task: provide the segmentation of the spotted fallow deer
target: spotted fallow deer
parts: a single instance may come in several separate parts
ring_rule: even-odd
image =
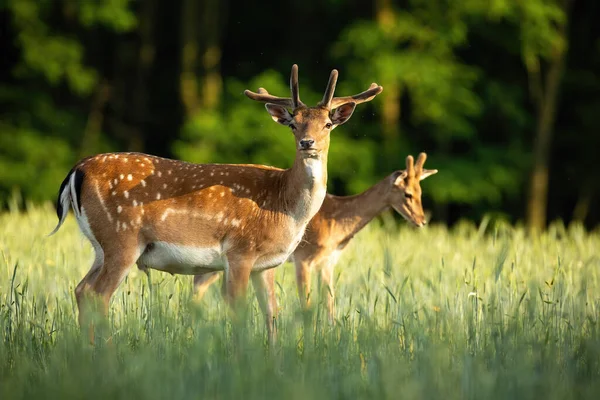
[[[110,298],[133,265],[178,274],[195,274],[208,271],[225,271],[223,291],[230,303],[244,295],[251,276],[259,303],[266,317],[269,340],[274,340],[273,322],[276,311],[272,268],[282,264],[294,250],[301,239],[307,224],[319,209],[326,195],[327,161],[331,130],[347,121],[351,116],[357,104],[372,100],[383,88],[374,84],[365,92],[349,97],[333,98],[338,72],[332,70],[323,99],[316,107],[308,107],[299,100],[298,69],[295,64],[290,75],[291,98],[274,97],[261,87],[257,94],[246,89],[245,94],[251,99],[266,103],[266,109],[275,121],[291,128],[296,144],[296,153],[293,167],[285,170],[260,165],[194,164],[137,153],[108,153],[86,158],[76,164],[62,183],[57,203],[58,224],[52,234],[58,230],[72,207],[80,229],[94,247],[95,257],[92,267],[75,289],[81,326],[86,307],[82,307],[89,297],[99,297],[102,310],[107,314]]]
[[[393,208],[408,221],[419,227],[425,226],[426,222],[422,206],[420,181],[438,172],[437,170],[428,170],[423,168],[427,155],[421,152],[415,165],[412,155],[407,157],[405,170],[396,171],[361,194],[343,197],[327,194],[319,212],[314,216],[306,229],[303,239],[294,252],[293,257],[296,269],[296,278],[301,305],[306,308],[309,304],[311,273],[316,270],[320,271],[330,321],[334,323],[334,289],[333,284],[334,268],[343,250],[353,237],[374,218],[389,207]],[[211,284],[219,278],[219,272],[209,272],[194,277],[195,297],[200,299]]]

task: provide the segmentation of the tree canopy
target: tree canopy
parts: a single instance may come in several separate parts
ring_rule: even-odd
[[[487,213],[514,222],[525,219],[531,227],[542,228],[548,219],[579,220],[591,227],[599,223],[600,213],[592,206],[600,194],[600,181],[594,176],[600,164],[594,152],[600,147],[600,130],[596,114],[600,108],[600,27],[593,18],[600,14],[600,6],[596,0],[388,0],[264,1],[259,8],[249,2],[214,0],[137,1],[129,0],[5,0],[0,6],[4,34],[0,39],[3,55],[0,90],[0,202],[4,207],[16,191],[31,202],[53,199],[61,181],[77,158],[104,151],[140,151],[197,162],[257,163],[289,167],[293,159],[293,141],[288,131],[272,122],[262,107],[243,96],[243,90],[264,87],[274,94],[288,95],[289,68],[299,63],[302,98],[308,103],[317,103],[332,68],[340,70],[339,95],[365,90],[374,81],[385,88],[378,100],[358,108],[352,121],[333,132],[329,160],[329,191],[341,195],[360,192],[394,170],[402,169],[405,155],[426,151],[429,165],[441,172],[423,184],[425,202],[437,221],[453,222],[463,218],[478,220]]]

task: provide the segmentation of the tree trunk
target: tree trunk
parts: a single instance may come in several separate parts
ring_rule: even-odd
[[[384,155],[383,160],[388,163],[391,160],[395,160],[399,145],[399,140],[401,109],[401,88],[399,82],[386,82],[384,91],[381,98],[382,106],[381,120],[382,126]],[[380,28],[386,30],[395,24],[395,12],[392,4],[392,0],[377,0],[375,6],[376,21]],[[383,165],[385,169],[395,168],[395,165]]]
[[[182,52],[182,66],[180,78],[180,88],[181,98],[187,117],[194,115],[201,109],[215,109],[219,104],[222,92],[222,79],[220,71],[221,55],[220,43],[222,27],[222,16],[225,6],[224,1],[216,0],[183,0],[182,9],[182,26],[181,31],[183,47]]]
[[[589,213],[590,207],[592,203],[593,194],[592,183],[589,183],[581,188],[578,199],[573,211],[572,220],[577,222],[584,223]]]
[[[204,0],[202,12],[203,17],[202,30],[202,41],[203,39],[202,54],[203,77],[202,84],[202,107],[208,109],[215,109],[219,104],[222,92],[222,79],[220,71],[221,53],[220,41],[222,29],[221,24],[224,6],[224,0]]]
[[[153,37],[154,22],[156,11],[156,0],[145,0],[141,5],[138,33],[139,35],[139,46],[136,73],[136,80],[132,108],[133,118],[135,126],[132,133],[129,138],[129,151],[136,151],[140,152],[144,151],[144,133],[150,119],[148,109],[148,81],[151,69],[154,62],[156,49]]]
[[[539,231],[545,228],[547,221],[547,206],[550,152],[560,86],[565,66],[568,41],[566,27],[569,15],[568,10],[571,0],[565,0],[565,23],[558,27],[560,33],[563,38],[565,45],[556,47],[549,61],[548,70],[545,76],[543,88],[541,84],[539,65],[536,70],[532,70],[532,66],[528,64],[528,71],[530,75],[530,88],[533,88],[531,94],[537,102],[536,129],[533,147],[533,161],[527,209],[527,224],[530,230]]]
[[[80,158],[87,156],[96,152],[98,147],[105,114],[104,113],[106,105],[110,98],[111,88],[106,80],[102,80],[98,85],[91,103],[90,110],[85,127],[83,132],[80,149]]]
[[[199,46],[198,39],[199,39],[198,30],[200,15],[198,7],[199,2],[196,0],[183,0],[181,11],[181,39],[182,45],[180,83],[180,94],[182,103],[187,117],[195,114],[200,104],[198,93],[198,86],[197,77]]]

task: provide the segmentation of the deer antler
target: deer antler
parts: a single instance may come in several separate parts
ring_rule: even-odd
[[[269,94],[267,90],[263,88],[259,88],[257,93],[248,90],[244,90],[244,94],[251,99],[257,101],[274,104],[294,109],[305,105],[301,101],[299,95],[298,72],[298,67],[295,63],[292,67],[290,79],[290,89],[292,94],[292,98],[279,97]]]
[[[331,104],[335,90],[338,76],[338,71],[335,69],[331,71],[329,80],[322,101],[318,105],[326,108],[331,110]]]
[[[375,83],[372,83],[369,89],[361,93],[352,96],[340,97],[336,97],[331,100],[329,109],[334,109],[344,104],[353,102],[359,104],[365,102],[370,101],[377,95],[383,91],[383,87]]]
[[[269,94],[267,90],[263,88],[259,88],[257,93],[253,92],[249,90],[245,90],[244,93],[246,96],[253,100],[261,102],[274,104],[290,108],[292,107],[292,102],[290,98],[285,98],[274,96]]]
[[[424,162],[425,162],[427,157],[426,153],[422,152],[421,152],[418,157],[415,167],[415,172],[418,176],[419,175],[423,172],[423,168]]]
[[[301,101],[299,95],[298,71],[298,67],[295,63],[292,67],[290,79],[290,86],[292,94],[292,99],[291,97],[293,109],[297,108],[304,105]]]
[[[331,73],[325,93],[322,101],[317,105],[331,110],[348,103],[354,103],[358,104],[372,100],[377,95],[382,92],[383,88],[375,83],[372,83],[369,89],[361,93],[352,96],[340,97],[333,97],[335,91],[338,75],[338,71],[334,69]],[[298,74],[298,66],[294,64],[291,71],[290,82],[291,98],[279,97],[271,95],[263,88],[259,88],[257,93],[248,90],[244,90],[244,94],[251,99],[257,101],[274,104],[293,109],[293,110],[306,105],[300,99],[299,93]]]
[[[413,156],[411,155],[410,155],[406,157],[406,174],[409,176],[413,176],[415,175],[414,160]]]

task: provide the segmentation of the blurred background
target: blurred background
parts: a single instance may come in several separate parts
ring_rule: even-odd
[[[341,71],[336,95],[347,95],[366,90],[372,81],[383,85],[385,91],[372,102],[358,107],[352,119],[331,134],[329,191],[339,195],[360,192],[395,170],[404,168],[404,156],[426,150],[429,156],[426,167],[440,169],[440,173],[423,182],[424,202],[436,221],[452,224],[461,219],[480,221],[485,215],[538,229],[555,219],[584,222],[590,229],[600,222],[597,204],[600,197],[600,29],[600,2],[596,0],[296,0],[285,1],[179,0],[1,0],[0,5],[0,208],[55,199],[58,187],[73,163],[84,156],[107,151],[138,151],[196,162],[249,162],[289,167],[293,161],[294,143],[289,130],[274,123],[261,105],[244,97],[243,89],[267,88],[274,95],[287,96],[290,65],[299,63],[301,98],[311,105],[320,100],[332,67]]]

